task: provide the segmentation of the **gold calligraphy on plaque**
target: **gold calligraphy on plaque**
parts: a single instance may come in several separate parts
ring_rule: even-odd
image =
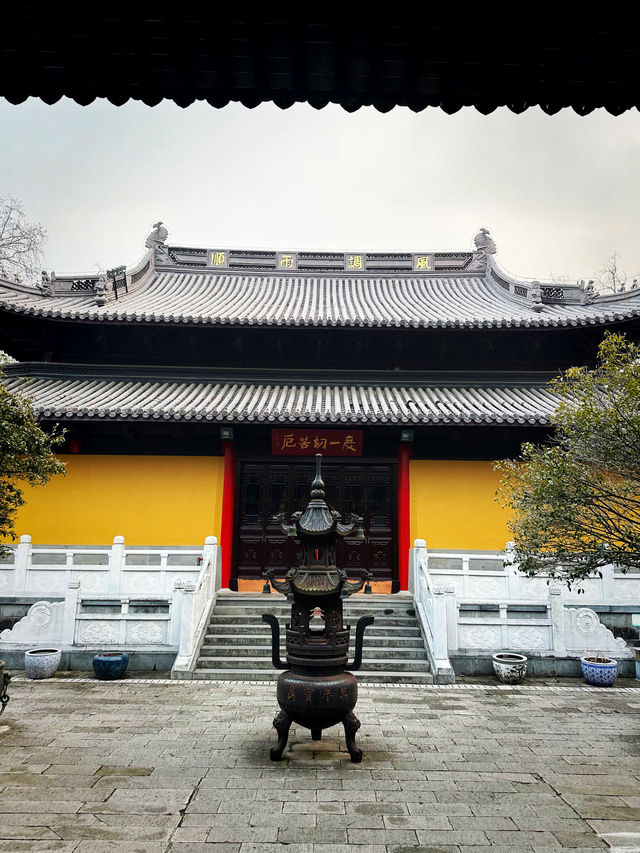
[[[360,270],[360,271],[364,269],[364,259],[363,255],[347,255],[347,269],[350,270]]]
[[[284,269],[295,269],[295,264],[293,255],[289,254],[281,254],[278,259],[278,264],[279,268]]]
[[[434,257],[431,253],[426,255],[413,255],[413,269],[417,271],[430,272],[434,270]]]
[[[212,266],[218,266],[216,267],[226,266],[227,262],[227,251],[216,251],[210,251],[209,265]]]
[[[305,435],[296,437],[293,433],[287,433],[281,436],[279,450],[296,449],[305,450],[313,445],[313,450],[327,450],[328,447],[339,447],[343,453],[358,453],[358,449],[355,443],[355,437],[351,434],[347,434],[343,440],[330,441],[325,437],[317,435]]]

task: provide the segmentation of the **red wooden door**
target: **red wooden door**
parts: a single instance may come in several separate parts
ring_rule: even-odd
[[[239,469],[233,572],[233,578],[258,579],[266,568],[275,568],[279,576],[299,563],[298,543],[285,537],[274,517],[283,512],[288,521],[292,512],[304,508],[308,502],[314,467],[310,461],[305,463],[242,462]],[[337,552],[337,565],[355,575],[361,567],[373,571],[374,580],[397,580],[396,547],[395,466],[388,463],[352,464],[324,462],[323,474],[327,502],[345,516],[351,511],[363,516],[364,541],[349,537],[339,542]]]

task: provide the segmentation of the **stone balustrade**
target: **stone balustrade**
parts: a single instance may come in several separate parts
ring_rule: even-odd
[[[22,536],[18,545],[0,563],[0,595],[5,607],[13,612],[24,610],[24,616],[0,633],[0,650],[50,644],[67,650],[86,648],[115,648],[172,651],[182,659],[189,658],[197,644],[197,637],[212,607],[220,585],[220,553],[216,537],[207,536],[203,548],[127,548],[123,536],[116,536],[111,547],[91,547],[33,546],[30,536]]]
[[[604,567],[601,577],[590,578],[569,588],[542,577],[530,578],[518,573],[517,568],[504,563],[509,544],[503,553],[472,553],[428,551],[425,540],[417,539],[410,551],[410,589],[413,593],[426,640],[435,659],[444,660],[455,653],[474,654],[502,651],[532,652],[555,657],[578,657],[588,653],[603,652],[622,658],[633,657],[634,651],[602,623],[594,608],[613,605],[637,610],[640,597],[640,575],[636,573],[621,573],[613,566]]]

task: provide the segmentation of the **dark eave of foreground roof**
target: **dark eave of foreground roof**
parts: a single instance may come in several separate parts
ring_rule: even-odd
[[[104,97],[119,106],[134,98],[152,106],[167,98],[184,107],[200,99],[218,108],[237,101],[250,108],[269,101],[283,108],[305,101],[317,109],[335,102],[350,112],[368,104],[384,112],[400,104],[418,112],[432,105],[452,113],[464,106],[474,106],[484,114],[504,105],[516,113],[537,105],[550,114],[568,106],[583,114],[602,106],[615,115],[640,105],[640,44],[631,21],[608,10],[566,16],[566,24],[545,13],[544,7],[528,9],[527,14],[503,13],[492,7],[452,8],[451,14],[444,15],[429,4],[294,3],[192,4],[93,4],[89,13],[79,13],[74,5],[15,1],[4,4],[0,37],[0,95],[17,104],[34,95],[51,104],[66,96],[83,105]]]
[[[136,365],[84,364],[56,362],[15,362],[2,366],[3,372],[10,377],[103,380],[179,382],[179,381],[240,383],[255,382],[278,384],[350,384],[356,382],[370,386],[428,386],[449,385],[457,387],[473,387],[546,386],[555,374],[548,371],[518,371],[392,370],[280,369],[241,368],[158,365],[154,366]]]
[[[58,366],[34,371],[29,381],[23,382],[19,371],[36,367],[32,365],[11,365],[3,381],[11,391],[19,390],[29,397],[38,416],[46,420],[77,421],[143,421],[287,424],[415,424],[516,424],[547,425],[558,402],[548,388],[536,381],[513,382],[513,377],[505,382],[442,382],[444,377],[433,375],[421,382],[418,375],[388,373],[384,374],[329,372],[315,379],[283,372],[271,377],[253,375],[243,382],[238,371],[224,371],[217,375],[180,378],[179,371],[152,378],[135,368],[131,376],[101,371],[91,374],[91,368],[65,374]]]

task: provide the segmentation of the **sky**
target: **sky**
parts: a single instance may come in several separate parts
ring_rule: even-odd
[[[614,252],[630,277],[640,275],[640,113],[631,111],[615,118],[600,110],[581,118],[568,109],[550,117],[533,108],[518,116],[503,108],[485,117],[470,107],[450,116],[435,108],[417,114],[400,107],[384,115],[369,107],[350,114],[333,105],[319,111],[302,104],[283,111],[269,104],[250,110],[235,104],[218,111],[201,102],[183,110],[169,101],[152,108],[132,101],[118,108],[103,100],[83,108],[65,99],[49,107],[35,98],[15,107],[0,99],[0,195],[20,198],[29,219],[41,222],[48,232],[43,266],[63,275],[134,263],[144,254],[144,241],[154,222],[161,220],[169,227],[169,243],[198,247],[346,251],[465,251],[473,248],[473,236],[482,225],[489,228],[498,247],[498,264],[516,276],[569,281],[593,277]]]

